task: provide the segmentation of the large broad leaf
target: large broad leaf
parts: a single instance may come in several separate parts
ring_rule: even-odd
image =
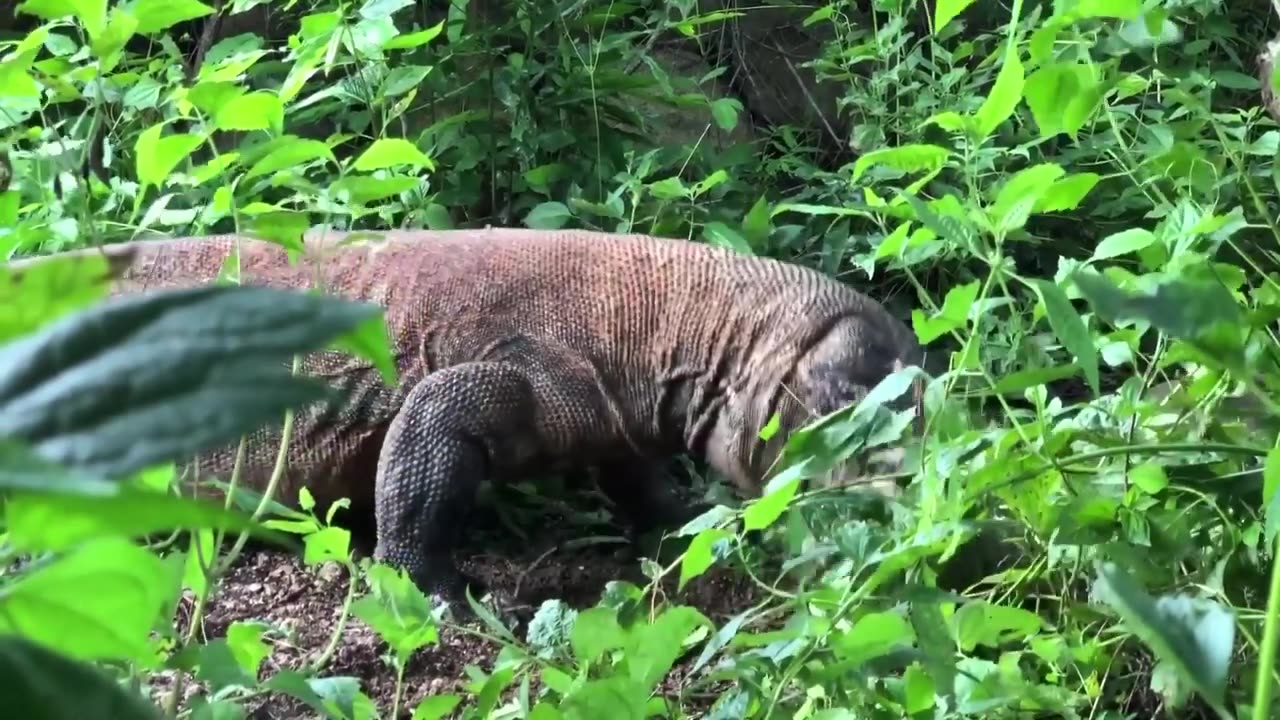
[[[54,648],[74,658],[86,660],[141,660],[153,651],[147,638],[162,607],[168,605],[177,591],[181,566],[163,561],[151,551],[123,539],[110,537],[92,540],[6,586],[0,596],[0,632],[16,632],[47,647]]]
[[[1205,700],[1226,717],[1224,699],[1233,648],[1235,627],[1233,615],[1221,605],[1213,601],[1185,596],[1164,596],[1154,599],[1114,563],[1107,563],[1099,565],[1093,593],[1114,609],[1124,620],[1127,627],[1146,643],[1160,659],[1170,664]]]
[[[6,635],[0,638],[0,696],[4,697],[7,716],[29,720],[79,720],[92,717],[109,718],[116,720],[149,720],[160,717],[160,713],[142,697],[128,693],[114,680],[93,666],[75,661],[18,636]]]
[[[340,335],[364,327],[381,309],[329,296],[258,287],[212,286],[118,298],[65,318],[0,349],[0,437],[22,441],[42,458],[90,475],[113,480],[162,462],[182,462],[202,451],[225,444],[280,417],[284,411],[330,396],[329,388],[318,380],[292,374],[287,363],[293,355],[323,348]]]
[[[1243,369],[1245,360],[1242,336],[1246,321],[1240,306],[1229,290],[1219,282],[1206,278],[1168,280],[1160,283],[1150,294],[1134,294],[1122,289],[1101,274],[1081,269],[1072,274],[1073,280],[1084,296],[1100,317],[1112,323],[1137,320],[1171,336],[1192,344],[1213,359],[1233,370]]]

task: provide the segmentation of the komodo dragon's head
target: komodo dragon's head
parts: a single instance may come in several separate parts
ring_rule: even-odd
[[[883,378],[907,366],[923,367],[923,352],[912,331],[882,308],[865,306],[836,320],[812,342],[785,360],[792,365],[784,372],[782,382],[769,387],[758,386],[726,403],[708,446],[711,464],[729,476],[741,489],[752,494],[760,492],[773,471],[789,434],[817,419],[860,402]],[[905,454],[900,447],[892,447],[858,457],[821,480],[822,484],[843,486],[867,480],[868,474],[889,474],[899,470]],[[891,404],[895,410],[915,408],[917,433],[922,429],[924,377],[917,377],[912,388]],[[767,440],[760,440],[760,430],[777,414],[779,429]],[[897,492],[896,484],[871,482],[870,486],[883,492]],[[775,356],[775,361],[783,361],[784,355]]]

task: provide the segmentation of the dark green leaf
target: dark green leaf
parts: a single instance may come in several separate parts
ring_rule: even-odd
[[[272,675],[264,684],[266,688],[286,693],[302,701],[315,710],[334,720],[370,717],[371,702],[360,690],[360,682],[357,677],[339,676],[320,678],[308,678],[295,671],[285,670]],[[357,714],[356,705],[361,706],[362,714]]]
[[[4,696],[5,716],[27,720],[82,720],[86,718],[109,718],[113,720],[152,720],[162,717],[157,709],[142,697],[128,692],[117,682],[92,665],[75,661],[24,638],[7,634],[0,637],[0,696]]]
[[[1077,363],[1084,373],[1090,388],[1096,396],[1101,394],[1098,360],[1096,348],[1083,321],[1063,291],[1052,280],[1036,279],[1035,285],[1045,306],[1050,325],[1066,349],[1073,354]]]
[[[1100,274],[1082,269],[1075,273],[1074,281],[1085,297],[1101,316],[1110,322],[1129,320],[1141,320],[1174,337],[1189,339],[1197,338],[1213,326],[1220,324],[1238,325],[1243,319],[1237,302],[1225,288],[1217,284],[1174,280],[1161,283],[1153,294],[1138,295],[1125,292]]]
[[[549,201],[540,204],[532,209],[524,220],[526,226],[533,229],[545,229],[552,230],[562,228],[572,214],[568,207],[562,203],[554,201]]]
[[[1216,708],[1225,710],[1223,704],[1234,641],[1235,626],[1232,614],[1218,603],[1209,600],[1180,595],[1152,598],[1125,572],[1113,563],[1098,563],[1098,575],[1094,588],[1095,594],[1117,612],[1131,631],[1145,642],[1160,659],[1176,667],[1179,675],[1193,686],[1198,694]]]
[[[159,463],[185,461],[202,451],[221,446],[280,417],[283,411],[331,396],[331,390],[317,379],[292,376],[287,362],[296,353],[319,349],[338,335],[375,317],[379,308],[327,296],[257,287],[212,286],[113,299],[0,349],[0,437],[16,438],[28,444],[38,455],[84,473],[114,480]]]
[[[82,494],[100,497],[117,494],[118,483],[66,469],[35,454],[31,449],[11,440],[0,440],[0,487]]]
[[[225,638],[215,638],[200,646],[199,653],[198,669],[196,676],[199,681],[208,683],[215,692],[230,687],[253,687],[257,678],[249,675],[237,661]]]

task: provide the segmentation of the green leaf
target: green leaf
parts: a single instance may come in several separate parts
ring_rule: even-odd
[[[1090,388],[1096,396],[1101,394],[1098,361],[1096,347],[1083,321],[1063,291],[1051,280],[1035,279],[1034,282],[1041,300],[1044,304],[1051,327],[1065,348],[1074,355],[1076,361],[1084,373]]]
[[[308,678],[295,671],[283,670],[274,674],[261,686],[265,689],[282,692],[301,700],[324,717],[337,718],[374,718],[374,707],[370,699],[360,691],[360,679],[348,676],[334,676],[319,678]]]
[[[450,713],[457,707],[461,700],[460,696],[456,694],[444,694],[426,697],[414,708],[411,720],[438,720]]]
[[[910,603],[908,611],[913,629],[917,638],[917,644],[924,657],[924,665],[941,696],[949,702],[954,696],[955,681],[958,674],[957,654],[953,635],[948,627],[939,602],[918,601]]]
[[[972,281],[963,285],[953,286],[945,296],[943,306],[938,314],[927,319],[921,310],[915,308],[912,312],[912,324],[920,343],[927,344],[946,333],[956,330],[966,325],[969,314],[975,304],[980,287],[978,281]]]
[[[859,618],[848,632],[841,634],[834,645],[842,664],[855,667],[889,653],[901,647],[910,647],[914,639],[914,633],[909,623],[901,614],[890,611],[868,613]]]
[[[14,262],[0,268],[0,304],[5,310],[0,316],[0,343],[25,335],[70,313],[87,307],[107,296],[115,275],[113,259],[104,254],[93,252],[42,257]]]
[[[383,49],[404,49],[418,47],[428,44],[440,34],[446,21],[442,20],[435,25],[424,30],[395,37],[383,44]]]
[[[303,561],[305,565],[312,566],[317,565],[329,560],[344,561],[348,558],[351,534],[349,530],[336,526],[329,526],[304,536],[304,554]]]
[[[235,97],[220,108],[215,117],[215,125],[222,130],[234,131],[273,130],[279,132],[283,129],[284,108],[276,94],[264,91],[257,91]]]
[[[6,715],[27,720],[79,720],[96,717],[118,720],[158,720],[161,716],[157,708],[142,695],[130,693],[116,680],[92,665],[76,661],[22,637],[6,635],[0,637],[0,693],[5,699]]]
[[[58,20],[69,16],[78,19],[91,36],[99,34],[106,21],[108,0],[27,0],[17,5],[17,11],[32,14],[46,20]]]
[[[234,82],[226,80],[205,80],[194,85],[187,95],[186,99],[202,111],[212,116],[217,114],[225,105],[248,92],[245,88]],[[272,143],[280,143],[293,136],[282,136]]]
[[[212,502],[112,484],[114,491],[111,495],[55,494],[44,492],[16,492],[8,498],[6,514],[10,542],[18,551],[64,550],[89,539],[107,536],[127,538],[180,529],[210,528],[233,532],[252,530],[262,533],[266,532],[246,515]]]
[[[653,196],[661,200],[669,200],[689,197],[690,193],[684,184],[678,176],[667,177],[650,184],[648,187]]]
[[[255,238],[273,243],[291,251],[300,252],[304,249],[304,235],[310,226],[307,213],[302,212],[273,210],[259,213],[253,215],[247,226],[247,233]]]
[[[353,602],[351,612],[371,627],[391,648],[401,666],[420,648],[438,642],[438,630],[426,597],[404,571],[382,564],[373,564],[366,575],[372,593]]]
[[[317,160],[337,161],[329,145],[321,141],[306,139],[291,135],[284,135],[274,143],[275,148],[252,165],[246,174],[246,179],[273,173]]]
[[[173,564],[167,564],[150,551],[120,538],[102,538],[87,542],[66,555],[7,586],[0,600],[0,632],[17,632],[29,639],[77,659],[92,660],[145,660],[150,652],[148,636],[166,602],[177,593],[178,581]]]
[[[381,93],[383,97],[396,97],[416,88],[420,85],[433,68],[429,66],[409,65],[393,67],[383,80]]]
[[[929,674],[918,664],[913,664],[906,669],[903,677],[904,683],[903,689],[905,698],[904,709],[907,715],[914,716],[927,710],[935,705],[935,684]]]
[[[936,16],[933,34],[936,35],[953,19],[974,3],[974,0],[938,0],[935,11]]]
[[[718,221],[712,221],[703,226],[703,236],[710,244],[737,252],[744,255],[754,255],[752,248],[745,238],[726,224]]]
[[[23,444],[7,439],[0,439],[0,487],[11,490],[16,489],[47,492],[72,493],[102,497],[113,495],[118,491],[119,484],[64,468],[41,457]]]
[[[976,129],[980,139],[985,139],[1010,117],[1022,99],[1024,80],[1023,66],[1015,49],[1007,53],[990,93],[975,114]]]
[[[0,62],[0,97],[17,98],[40,98],[40,88],[31,74],[27,71],[28,63],[15,60],[10,60],[5,62]]]
[[[744,527],[747,531],[761,529],[771,525],[782,515],[798,491],[800,479],[796,479],[780,484],[762,497],[752,502],[745,510],[743,515]]]
[[[1013,175],[1002,186],[990,211],[990,215],[996,220],[996,226],[1007,232],[1024,226],[1027,219],[1044,193],[1048,191],[1065,172],[1059,165],[1052,163],[1042,163],[1024,169]]]
[[[1077,0],[1068,4],[1069,10],[1064,15],[1075,20],[1095,18],[1135,19],[1142,11],[1142,0]]]
[[[1154,462],[1145,462],[1131,469],[1129,473],[1129,481],[1142,492],[1153,495],[1159,493],[1168,486],[1169,481],[1163,466]]]
[[[136,0],[126,7],[138,20],[137,33],[147,35],[159,33],[179,23],[210,15],[214,12],[213,8],[198,0]]]
[[[339,336],[330,346],[339,351],[351,354],[369,361],[378,371],[385,385],[392,387],[398,385],[398,374],[390,331],[386,323],[386,315],[381,312],[358,324],[351,330]]]
[[[433,161],[409,141],[401,138],[383,138],[377,140],[356,159],[353,168],[358,171],[369,171],[402,165],[410,165],[416,167],[425,167],[431,170],[435,169]]]
[[[1082,269],[1074,272],[1073,279],[1082,294],[1095,309],[1098,315],[1111,322],[1136,319],[1144,321],[1161,331],[1178,338],[1197,339],[1207,334],[1216,326],[1239,327],[1243,321],[1240,307],[1228,290],[1218,283],[1177,280],[1166,281],[1158,285],[1154,293],[1137,295],[1123,291],[1100,274]]]
[[[631,628],[625,654],[630,678],[641,684],[647,691],[652,691],[672,667],[677,658],[684,653],[684,642],[699,627],[714,628],[710,621],[695,608],[682,606],[668,607],[652,623]]]
[[[1111,234],[1098,243],[1090,261],[1116,257],[1141,250],[1152,244],[1156,239],[1155,235],[1146,229],[1138,228],[1132,228]]]
[[[852,179],[856,182],[871,166],[884,165],[904,173],[939,170],[950,156],[951,151],[944,147],[928,144],[909,144],[895,147],[878,149],[862,155],[855,162]]]
[[[153,125],[139,135],[135,145],[135,160],[138,179],[141,184],[158,186],[162,185],[179,163],[188,157],[203,141],[201,137],[191,134],[181,133],[160,137],[163,125]]]
[[[979,644],[998,649],[1005,643],[1035,636],[1045,625],[1039,616],[1025,609],[980,601],[970,601],[961,606],[951,620],[955,625],[958,645],[965,653],[972,653]]]
[[[769,204],[765,196],[761,195],[753,205],[744,218],[742,225],[742,232],[753,248],[766,247],[771,229],[771,219],[769,209]]]
[[[1100,176],[1094,173],[1076,173],[1059,180],[1046,190],[1033,208],[1036,213],[1059,212],[1077,208],[1084,198],[1100,180]]]
[[[599,606],[581,611],[576,618],[570,636],[570,643],[576,659],[581,663],[589,664],[594,663],[608,651],[624,647],[627,637],[617,619],[617,612],[614,608]]]
[[[1026,103],[1038,127],[1042,139],[1064,132],[1075,139],[1083,123],[1101,98],[1101,92],[1090,66],[1082,63],[1053,63],[1039,68],[1027,77],[1023,92]]]
[[[225,638],[215,638],[198,647],[198,664],[196,679],[207,684],[216,692],[235,687],[250,688],[255,684],[255,677],[249,675],[240,665]]]
[[[187,461],[197,453],[232,442],[243,434],[280,419],[285,410],[334,396],[329,386],[315,378],[292,375],[289,364],[293,355],[321,349],[325,343],[381,313],[380,307],[325,295],[259,287],[218,285],[115,298],[47,326],[0,349],[0,436],[21,440],[46,459],[104,479],[117,479],[158,463]]]
[[[707,570],[714,562],[713,548],[717,542],[732,535],[726,530],[714,527],[699,532],[690,542],[681,560],[681,566],[678,584],[678,590],[682,590],[689,580],[699,576]]]
[[[335,196],[345,192],[353,205],[366,205],[376,201],[384,200],[421,187],[421,182],[418,178],[410,176],[396,176],[381,178],[365,176],[348,176],[328,184]]]
[[[237,620],[231,623],[226,630],[226,643],[237,663],[248,677],[257,679],[261,664],[271,653],[271,647],[261,639],[267,627],[264,623]]]
[[[568,207],[561,202],[553,201],[548,201],[535,206],[526,216],[524,222],[527,227],[534,229],[553,230],[562,228],[572,214]]]
[[[735,98],[717,98],[710,105],[713,118],[718,126],[723,130],[728,131],[734,130],[738,124],[739,114],[743,109],[742,103]]]
[[[1180,676],[1190,684],[1202,698],[1226,716],[1224,698],[1234,641],[1235,627],[1233,613],[1214,601],[1182,595],[1153,598],[1114,563],[1098,563],[1094,594],[1118,613],[1132,632],[1148,645],[1158,658],[1174,666]]]
[[[598,720],[604,718],[616,718],[620,720],[646,720],[645,706],[649,693],[642,684],[624,675],[613,675],[602,678],[589,680],[575,687],[563,700],[560,706],[566,720]]]

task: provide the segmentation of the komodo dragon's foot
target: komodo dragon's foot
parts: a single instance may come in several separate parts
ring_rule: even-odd
[[[617,513],[626,526],[629,545],[619,550],[618,559],[625,561],[635,560],[640,555],[656,557],[660,548],[659,543],[664,533],[676,531],[711,507],[708,503],[682,501],[672,490],[666,473],[658,464],[629,460],[603,464],[599,468],[598,485],[614,504]]]

